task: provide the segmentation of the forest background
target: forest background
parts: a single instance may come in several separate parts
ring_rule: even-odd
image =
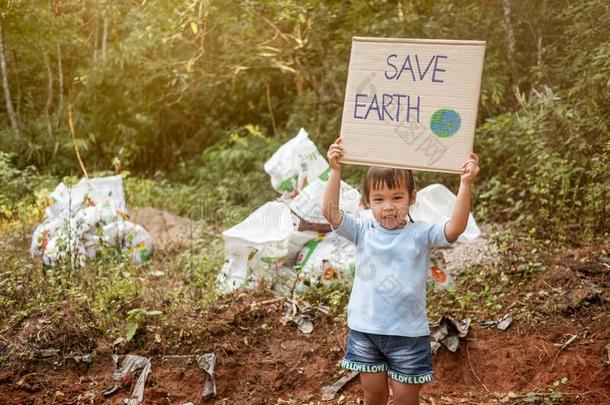
[[[119,162],[127,180],[140,189],[130,194],[130,204],[153,203],[178,214],[198,216],[217,211],[216,219],[225,224],[231,207],[243,207],[243,215],[275,196],[261,165],[276,148],[304,127],[322,152],[338,136],[352,36],[470,39],[487,40],[475,150],[482,158],[482,176],[475,190],[474,208],[480,222],[508,222],[543,239],[590,241],[608,238],[608,174],[610,93],[610,5],[604,0],[572,1],[349,1],[206,1],[202,0],[66,1],[1,1],[0,49],[3,100],[0,106],[0,217],[16,218],[19,209],[34,203],[43,184],[52,188],[63,176],[81,176],[73,144],[77,145],[89,172],[108,175]],[[456,187],[455,176],[421,173],[417,179],[421,186],[436,180]],[[359,186],[361,168],[350,168],[347,178]],[[76,142],[72,142],[69,124],[71,118]],[[177,198],[159,198],[170,193]]]

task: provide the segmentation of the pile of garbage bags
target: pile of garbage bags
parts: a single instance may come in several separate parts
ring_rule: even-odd
[[[34,229],[30,250],[32,257],[41,256],[45,265],[51,267],[61,263],[68,263],[73,267],[81,267],[88,258],[95,258],[101,247],[113,248],[130,257],[133,262],[140,263],[148,261],[153,253],[153,243],[149,234],[143,227],[128,221],[121,175],[87,179],[83,178],[74,187],[60,183],[48,197],[45,211],[46,219]]]
[[[325,185],[331,169],[309,137],[305,130],[301,129],[295,138],[282,145],[264,165],[265,171],[270,175],[273,188],[280,193],[277,200],[266,203],[255,211],[241,223],[223,232],[226,260],[218,279],[219,288],[225,292],[241,287],[253,287],[257,280],[266,280],[278,288],[285,288],[298,274],[301,281],[296,287],[298,291],[309,283],[329,282],[338,278],[343,270],[354,266],[355,246],[334,232],[330,232],[330,227],[322,214],[322,199]],[[360,192],[343,181],[341,187],[340,207],[356,216],[360,209]]]
[[[279,148],[264,165],[265,171],[270,175],[272,187],[280,194],[276,201],[268,202],[257,209],[241,223],[223,232],[225,247],[225,263],[218,276],[218,287],[225,293],[241,287],[252,288],[259,279],[267,281],[277,290],[293,288],[298,292],[307,286],[331,283],[337,280],[354,277],[356,248],[351,242],[334,232],[322,214],[322,203],[325,185],[331,169],[303,128],[297,135]],[[433,184],[419,191],[416,202],[409,212],[415,221],[438,222],[449,220],[456,196],[441,184]],[[373,214],[362,206],[360,191],[341,180],[339,205],[344,211],[361,218]],[[450,275],[445,273],[434,256],[430,262],[430,279],[441,288],[449,286],[452,281]],[[458,241],[462,242],[475,239],[481,234],[474,219],[470,214],[467,229]]]

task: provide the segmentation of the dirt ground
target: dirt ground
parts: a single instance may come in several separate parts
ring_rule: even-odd
[[[88,339],[90,335],[72,336],[76,332],[67,325],[65,334],[50,331],[51,313],[40,314],[21,323],[19,328],[4,335],[11,342],[25,344],[48,333],[48,342],[60,342],[61,353],[47,357],[13,358],[0,366],[0,404],[120,404],[130,393],[138,375],[129,375],[117,383],[111,379],[115,366],[110,355],[131,353],[152,358],[152,368],[144,394],[144,404],[199,404],[206,377],[192,356],[211,352],[216,354],[215,376],[217,395],[214,404],[363,404],[358,378],[353,379],[330,402],[322,401],[320,390],[346,374],[338,366],[345,349],[346,327],[318,310],[313,321],[314,329],[310,334],[301,333],[294,324],[284,320],[283,302],[262,290],[228,295],[223,305],[206,314],[192,313],[177,315],[169,327],[149,324],[137,338],[142,342],[136,349],[120,342],[94,342],[95,354],[90,364],[79,363],[66,354],[69,348],[76,354],[84,354],[69,341]],[[474,322],[456,354],[441,347],[434,357],[435,381],[422,389],[421,404],[557,403],[562,404],[610,404],[610,359],[605,348],[610,342],[610,313],[606,296],[610,288],[610,272],[608,246],[582,249],[567,253],[534,279],[530,289],[537,294],[536,316],[528,321],[516,319],[506,332]],[[101,392],[116,384],[120,385],[114,394],[105,396]],[[86,321],[90,314],[73,314]]]

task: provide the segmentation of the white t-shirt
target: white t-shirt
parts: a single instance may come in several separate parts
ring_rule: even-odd
[[[348,328],[367,333],[415,337],[430,335],[426,309],[426,283],[429,265],[429,248],[448,245],[444,230],[445,223],[431,224],[419,222],[409,223],[400,229],[387,230],[372,217],[359,221],[349,214],[343,211],[343,219],[336,231],[356,245],[357,252],[355,277],[348,306]]]

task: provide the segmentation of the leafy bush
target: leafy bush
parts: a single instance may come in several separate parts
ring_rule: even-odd
[[[145,2],[60,2],[50,7],[44,2],[10,2],[2,13],[10,86],[21,128],[19,136],[7,125],[0,129],[0,150],[15,152],[14,166],[21,169],[33,164],[43,171],[62,175],[79,173],[68,126],[68,106],[72,106],[76,143],[89,170],[108,170],[114,157],[139,176],[164,171],[177,171],[171,175],[152,176],[152,183],[127,185],[151,191],[149,197],[172,194],[162,202],[176,212],[196,217],[213,216],[220,222],[234,222],[253,207],[274,197],[261,165],[281,143],[305,126],[322,152],[339,134],[351,36],[481,39],[487,42],[479,112],[480,127],[474,146],[483,159],[483,178],[476,190],[474,205],[485,220],[513,221],[528,228],[536,226],[538,236],[576,234],[584,240],[602,236],[608,225],[608,191],[604,181],[608,166],[609,69],[610,5],[604,0],[573,2],[472,2],[451,0],[398,2],[373,1],[331,2],[285,0],[278,2],[243,1],[240,8],[225,0],[206,2],[152,0]],[[417,182],[422,185],[439,180],[455,188],[456,176],[421,174]],[[353,184],[360,184],[363,168],[347,169],[346,178]],[[517,52],[509,61],[507,27],[512,30]],[[510,27],[504,17],[503,4],[512,5]],[[103,36],[104,23],[110,28]]]
[[[563,146],[555,147],[550,144],[556,136],[556,132],[552,130],[566,114],[570,115],[569,107],[548,88],[544,93],[534,93],[529,100],[523,99],[519,115],[507,114],[488,120],[479,130],[484,168],[493,168],[496,162],[502,162],[501,170],[488,172],[480,198],[479,216],[498,221],[509,221],[528,228],[535,227],[538,236],[543,238],[563,236],[579,231],[583,240],[594,237],[595,232],[604,229],[608,197],[602,180],[608,167],[608,153],[610,142],[598,146],[606,153],[596,154],[586,144],[584,150],[571,143],[584,142],[578,137],[565,141]]]
[[[39,187],[50,178],[39,175],[34,167],[30,166],[22,170],[15,167],[12,161],[15,155],[0,151],[0,219],[15,219],[18,209],[27,209],[28,205],[36,202]]]

